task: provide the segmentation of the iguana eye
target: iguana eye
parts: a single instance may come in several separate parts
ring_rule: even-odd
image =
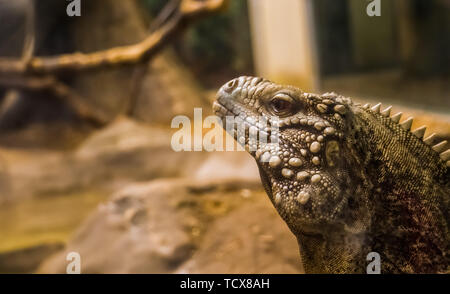
[[[289,96],[285,94],[278,94],[272,98],[269,103],[272,112],[277,115],[284,115],[289,114],[293,111],[294,107],[294,100]]]

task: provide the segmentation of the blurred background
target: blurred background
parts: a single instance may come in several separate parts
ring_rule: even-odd
[[[0,273],[66,273],[66,254],[73,251],[81,255],[81,273],[303,273],[295,239],[271,205],[261,186],[256,165],[245,152],[174,152],[169,144],[176,129],[169,128],[175,115],[193,116],[195,107],[202,107],[203,117],[210,115],[215,92],[225,82],[239,75],[256,75],[318,93],[334,91],[360,101],[384,104],[415,118],[413,129],[425,124],[428,128],[426,135],[436,132],[443,140],[450,137],[450,0],[380,0],[380,16],[367,16],[367,6],[373,1],[359,0],[208,0],[79,0],[81,16],[68,16],[68,0],[0,0],[0,184]]]

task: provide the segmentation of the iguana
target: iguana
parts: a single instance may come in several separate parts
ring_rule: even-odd
[[[381,110],[380,104],[372,106],[355,103],[349,98],[333,93],[318,95],[304,92],[296,87],[279,85],[259,77],[239,77],[223,85],[218,92],[213,107],[215,114],[223,119],[224,124],[230,116],[236,118],[236,125],[231,132],[237,141],[245,145],[257,162],[263,186],[277,211],[297,238],[304,268],[307,273],[366,273],[367,262],[366,257],[371,252],[377,252],[381,258],[381,273],[444,273],[449,271],[450,244],[449,240],[450,162],[450,149],[445,151],[446,141],[436,144],[436,135],[423,139],[425,126],[410,132],[412,117],[400,123],[401,113],[390,116],[391,107]],[[259,133],[278,138],[278,145],[249,141],[249,131],[256,129]],[[245,127],[246,132],[240,136],[236,131],[239,125]],[[266,126],[259,123],[261,116],[267,120]]]

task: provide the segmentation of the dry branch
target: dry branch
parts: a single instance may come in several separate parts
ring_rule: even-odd
[[[107,117],[97,110],[93,110],[84,100],[69,87],[54,77],[59,73],[69,71],[79,71],[98,70],[106,68],[137,64],[147,62],[167,44],[173,36],[185,28],[195,20],[217,12],[226,6],[228,0],[180,0],[171,1],[163,11],[163,15],[157,18],[152,26],[154,30],[142,42],[128,46],[122,46],[91,53],[75,53],[49,57],[32,57],[34,39],[30,39],[23,59],[0,58],[0,87],[25,91],[36,91],[49,90],[59,98],[63,99],[77,112],[80,117],[93,121],[99,124],[104,124],[108,121]]]
[[[195,0],[182,0],[176,13],[157,29],[141,42],[133,45],[117,47],[101,51],[90,53],[77,53],[67,54],[51,57],[33,57],[26,64],[20,60],[8,58],[0,58],[0,75],[50,74],[54,74],[63,71],[77,71],[92,70],[116,66],[135,64],[148,60],[158,52],[169,41],[171,37],[196,19],[209,15],[218,11],[224,7],[228,1],[224,0],[209,0],[205,1]]]
[[[56,97],[63,100],[76,111],[80,118],[87,120],[99,125],[104,125],[109,121],[107,116],[97,109],[93,110],[87,102],[72,89],[52,76],[34,77],[23,77],[19,78],[13,77],[4,77],[0,76],[0,85],[3,84],[8,85],[9,89],[21,91],[32,91],[30,92],[49,91]]]

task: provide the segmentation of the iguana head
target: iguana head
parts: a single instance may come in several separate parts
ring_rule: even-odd
[[[257,162],[263,184],[276,209],[294,232],[313,233],[324,229],[324,225],[352,225],[341,223],[349,220],[342,215],[350,211],[345,208],[358,206],[357,202],[352,196],[357,187],[351,183],[356,178],[363,180],[355,169],[354,161],[360,160],[349,147],[357,140],[357,132],[352,124],[352,100],[330,93],[319,96],[306,93],[295,87],[279,85],[260,78],[250,77],[240,77],[227,83],[219,90],[214,107],[215,113],[226,121],[227,117],[236,117],[236,127],[245,124],[246,134],[240,137],[235,128],[231,133],[239,143],[244,143]],[[249,133],[256,128],[259,131],[268,133],[268,137],[274,140],[278,137],[278,144],[268,144],[264,142],[249,142]],[[261,118],[267,121],[267,124],[261,123]]]

